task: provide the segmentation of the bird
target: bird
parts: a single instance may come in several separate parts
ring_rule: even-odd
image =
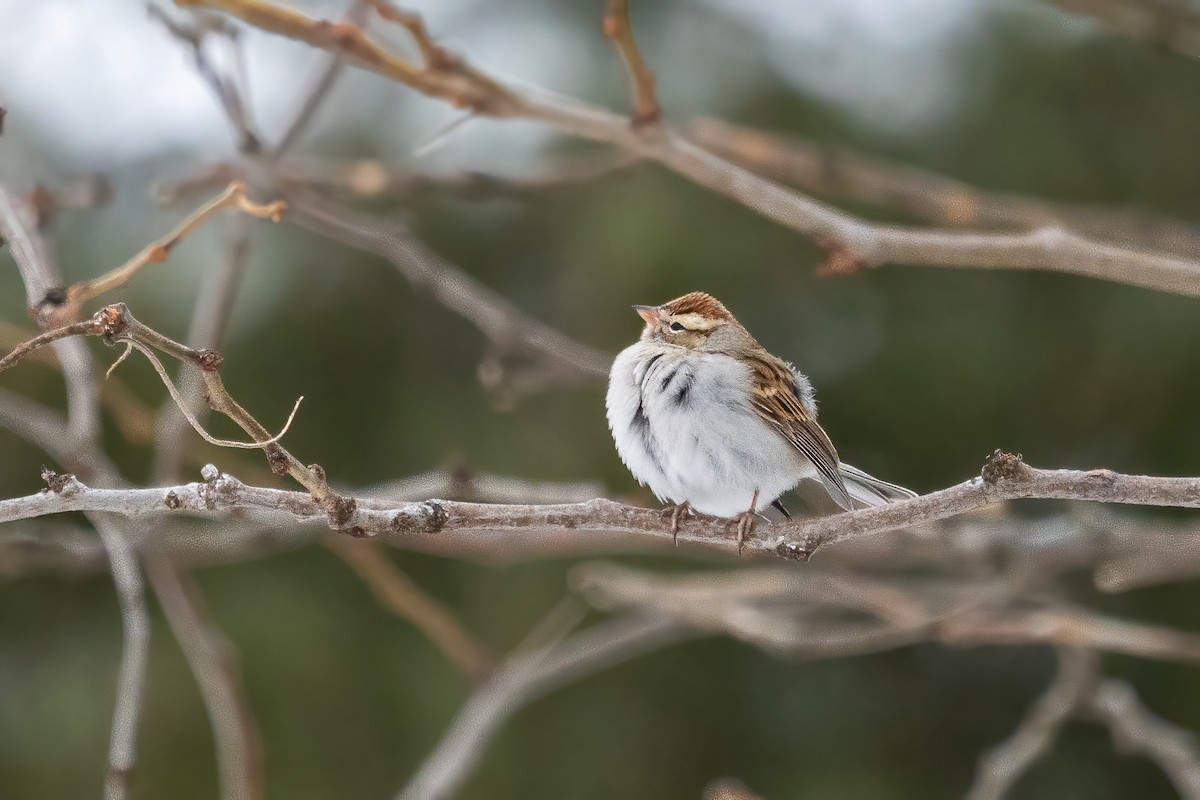
[[[736,519],[739,553],[760,511],[772,506],[789,516],[779,497],[806,479],[817,479],[838,507],[848,511],[917,497],[911,490],[874,477],[840,460],[828,435],[818,423],[814,391],[810,380],[790,363],[768,352],[718,299],[705,292],[694,291],[658,306],[634,305],[645,325],[637,342],[623,350],[612,363],[606,398],[607,420],[620,458],[640,484],[648,486],[661,502],[670,503],[671,529],[677,543],[681,520],[691,512]]]

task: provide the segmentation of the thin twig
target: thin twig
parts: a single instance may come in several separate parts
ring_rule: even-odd
[[[148,264],[165,262],[174,248],[205,221],[222,209],[232,206],[245,214],[278,222],[282,217],[287,206],[280,200],[264,205],[253,202],[247,197],[245,185],[235,180],[220,194],[204,204],[190,215],[167,235],[149,245],[125,263],[104,275],[72,285],[67,291],[67,308],[75,311],[91,300],[125,284]]]
[[[646,63],[636,43],[629,17],[628,0],[609,0],[602,26],[604,36],[614,43],[624,63],[629,79],[631,95],[633,99],[632,122],[636,129],[651,126],[659,121],[661,113],[655,90],[656,78]]]

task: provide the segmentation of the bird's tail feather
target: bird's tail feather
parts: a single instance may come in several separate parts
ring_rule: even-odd
[[[878,479],[846,463],[840,463],[839,469],[848,493],[855,502],[857,508],[872,507],[914,498],[918,496],[915,492],[901,486]]]

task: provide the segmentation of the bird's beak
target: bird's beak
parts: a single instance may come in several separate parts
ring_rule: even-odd
[[[645,305],[634,305],[633,307],[636,312],[645,322],[648,327],[656,327],[659,321],[659,311],[657,307]]]

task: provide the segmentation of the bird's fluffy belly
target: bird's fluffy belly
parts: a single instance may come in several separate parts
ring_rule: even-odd
[[[635,477],[662,499],[677,503],[687,501],[700,513],[731,517],[749,510],[756,488],[759,492],[758,509],[765,507],[813,471],[788,442],[759,418],[749,403],[749,377],[744,366],[728,356],[688,353],[679,348],[652,348],[641,342],[623,351],[614,362],[607,399],[609,424],[620,456]]]

